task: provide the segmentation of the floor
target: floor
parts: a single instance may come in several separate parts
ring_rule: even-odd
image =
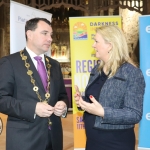
[[[72,150],[74,149],[73,142],[74,138],[73,140],[73,131],[72,112],[69,112],[68,116],[66,117],[68,118],[63,118],[62,121],[63,126],[64,142],[64,146],[63,150]],[[0,113],[0,117],[3,121],[3,130],[0,136],[0,150],[6,150],[5,144],[6,132],[6,122],[7,116]],[[138,136],[138,125],[135,126],[136,142],[136,150],[137,150]]]

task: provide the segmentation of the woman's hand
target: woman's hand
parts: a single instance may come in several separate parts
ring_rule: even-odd
[[[80,108],[79,101],[81,98],[82,100],[81,93],[79,91],[79,89],[77,85],[75,85],[75,90],[76,92],[74,96],[75,102],[78,108],[79,106]]]
[[[81,108],[91,114],[93,114],[99,116],[104,117],[104,110],[101,104],[91,95],[89,97],[92,102],[93,103],[89,103],[82,100],[79,101],[79,104]]]
[[[74,96],[75,102],[77,106],[77,107],[81,107],[82,109],[83,110],[88,112],[88,113],[103,117],[104,117],[104,110],[101,104],[91,95],[89,97],[92,102],[93,103],[89,103],[83,100],[81,96],[81,92],[80,94],[78,86],[75,85],[75,90],[76,92]]]

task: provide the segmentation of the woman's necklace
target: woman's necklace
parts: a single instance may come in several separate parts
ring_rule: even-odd
[[[27,63],[27,56],[24,55],[24,50],[21,50],[20,53],[20,55],[22,59],[25,63],[25,67],[27,68],[27,75],[29,75],[31,80],[30,80],[33,85],[33,90],[36,94],[38,98],[40,101],[41,102],[43,102],[48,103],[50,96],[50,92],[49,94],[50,88],[50,70],[51,66],[48,59],[46,58],[47,65],[46,65],[48,69],[47,72],[48,77],[47,82],[47,90],[46,90],[47,92],[45,93],[45,97],[44,101],[41,97],[41,95],[40,95],[38,90],[39,90],[38,86],[36,86],[35,81],[35,80],[32,75],[33,73],[32,69],[31,71],[30,69],[30,65],[31,64]],[[52,121],[51,123],[50,118],[48,118],[48,123],[49,129],[51,129]]]

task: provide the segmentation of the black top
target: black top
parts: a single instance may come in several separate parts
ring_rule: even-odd
[[[102,87],[107,79],[107,75],[105,75],[103,71],[101,73],[93,83],[93,84],[90,85],[86,91],[85,96],[85,101],[90,102],[92,101],[89,98],[90,95],[94,96],[94,97],[97,101],[99,98],[100,92],[102,88]],[[98,132],[96,131],[98,130],[93,129],[94,124],[95,120],[95,115],[90,114],[86,112],[84,114],[84,120],[86,132],[86,136],[88,137],[89,136],[95,138],[96,140],[98,135],[99,136]]]

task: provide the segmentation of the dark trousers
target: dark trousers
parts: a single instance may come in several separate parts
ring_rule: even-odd
[[[51,132],[52,131],[48,129],[48,135],[46,148],[45,150],[53,150],[52,145]]]

